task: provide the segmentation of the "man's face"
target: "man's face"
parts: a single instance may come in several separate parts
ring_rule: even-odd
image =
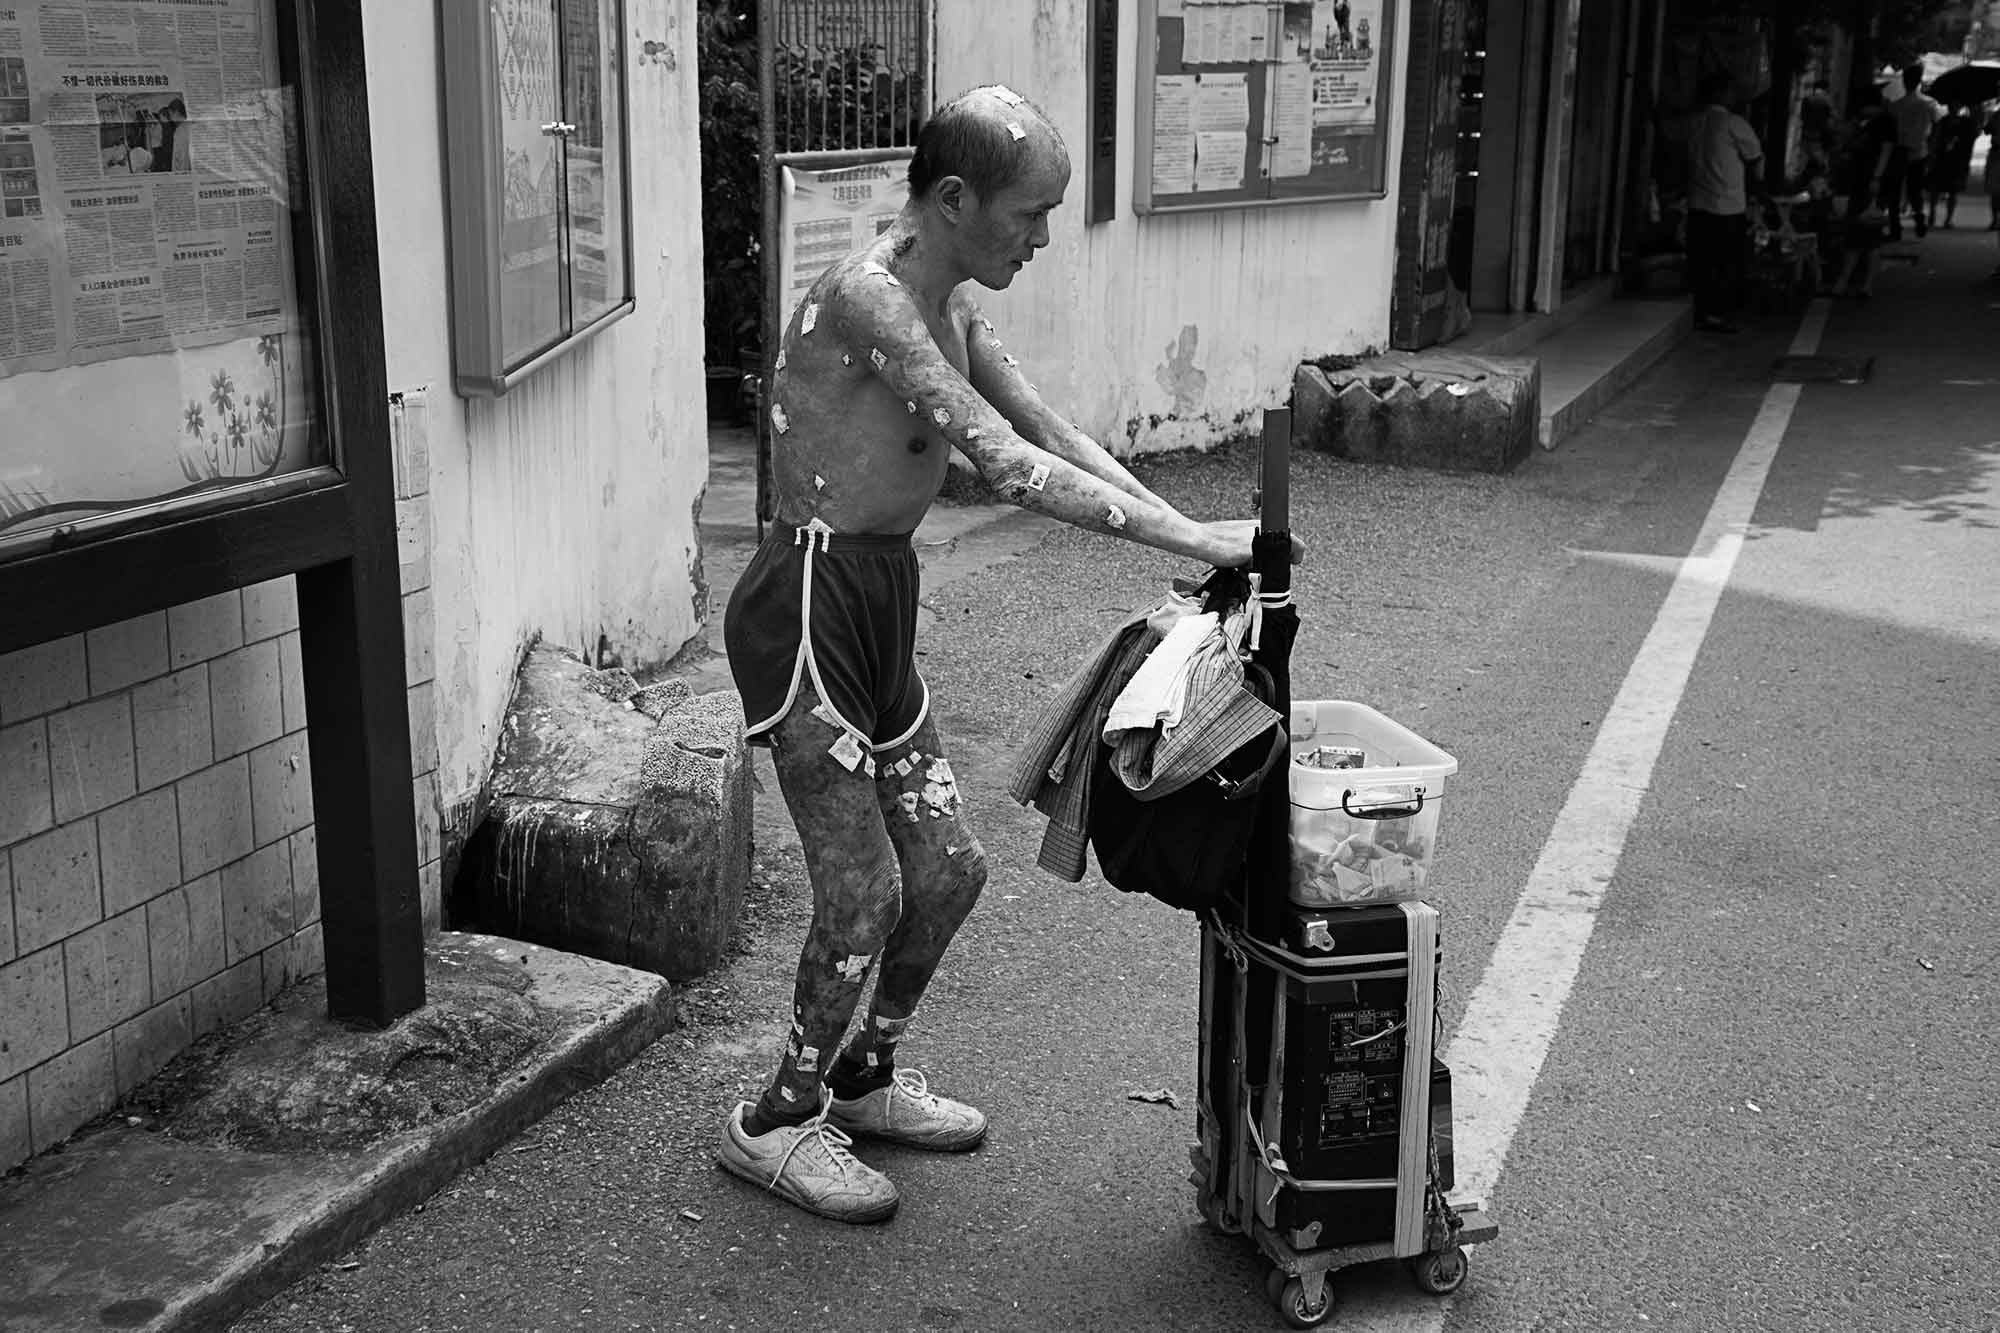
[[[1048,216],[1062,202],[1071,173],[1067,157],[1051,145],[1038,152],[1033,163],[1010,183],[984,199],[969,190],[966,195],[973,203],[964,214],[961,234],[972,277],[990,290],[1004,290],[1035,252],[1049,243]]]

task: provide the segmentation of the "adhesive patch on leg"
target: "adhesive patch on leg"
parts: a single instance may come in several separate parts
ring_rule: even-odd
[[[798,1099],[797,1094],[792,1091],[789,1087],[780,1086],[778,1090],[782,1099],[788,1103],[795,1103]]]
[[[864,758],[859,744],[851,734],[843,733],[827,752],[844,768],[850,772],[855,772]]]
[[[819,310],[818,303],[809,302],[804,305],[801,322],[801,334],[811,334],[816,326]]]
[[[849,955],[844,962],[836,965],[836,969],[844,979],[851,984],[857,984],[862,981],[873,961],[872,953],[860,955]]]
[[[797,1062],[800,1067],[810,1069],[817,1072],[819,1064],[819,1049],[814,1046],[803,1046],[800,1051]]]
[[[920,803],[920,796],[914,792],[905,792],[898,795],[898,803],[908,821],[913,823],[918,821],[918,811]]]
[[[1051,473],[1049,466],[1045,464],[1036,464],[1032,470],[1028,484],[1031,490],[1043,491]]]

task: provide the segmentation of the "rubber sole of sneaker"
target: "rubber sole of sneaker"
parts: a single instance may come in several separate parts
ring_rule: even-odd
[[[834,1210],[796,1197],[772,1186],[770,1182],[759,1177],[740,1165],[718,1156],[715,1161],[721,1169],[757,1187],[762,1191],[808,1213],[832,1220],[859,1225],[877,1224],[890,1220],[900,1207],[900,1197],[892,1198],[887,1203],[856,1210]]]
[[[983,1125],[975,1136],[961,1140],[929,1140],[842,1123],[830,1117],[830,1122],[857,1140],[864,1139],[874,1142],[924,1151],[960,1153],[973,1151],[982,1145],[987,1134],[987,1127]]]

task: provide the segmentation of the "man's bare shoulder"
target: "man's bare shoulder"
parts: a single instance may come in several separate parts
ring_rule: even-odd
[[[863,333],[908,334],[911,321],[921,324],[909,292],[878,258],[865,250],[833,265],[816,282],[809,299],[818,305],[819,319],[830,321],[831,327]]]

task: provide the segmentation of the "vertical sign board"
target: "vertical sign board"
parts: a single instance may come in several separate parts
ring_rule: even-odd
[[[1118,73],[1118,0],[1092,0],[1088,32],[1090,92],[1089,145],[1086,174],[1085,219],[1087,224],[1112,220],[1116,213],[1116,173]]]
[[[1135,212],[1148,213],[1350,198],[1378,198],[1384,191],[1390,83],[1393,70],[1394,0],[1148,0],[1142,5],[1135,159]]]
[[[782,289],[774,342],[782,338],[783,327],[825,269],[862,247],[892,224],[908,198],[907,173],[911,150],[887,150],[864,154],[825,154],[818,157],[856,158],[827,166],[780,164],[779,261]]]
[[[1412,48],[1406,98],[1405,134],[1400,176],[1396,259],[1392,292],[1390,345],[1400,350],[1416,350],[1438,343],[1445,335],[1450,286],[1448,260],[1457,169],[1460,85],[1464,58],[1464,0],[1417,0],[1412,13]]]

